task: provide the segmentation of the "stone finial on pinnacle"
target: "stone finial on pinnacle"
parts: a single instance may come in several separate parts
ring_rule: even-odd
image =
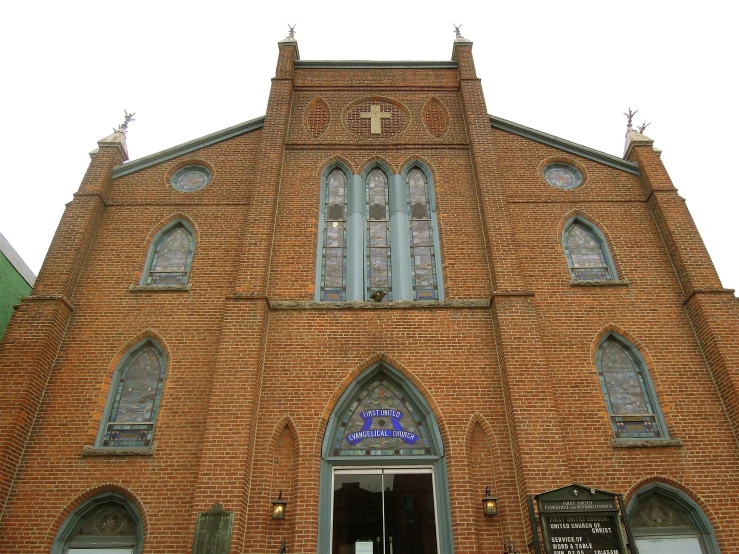
[[[128,125],[131,121],[135,121],[134,117],[135,113],[129,114],[124,108],[124,121],[116,130],[114,127],[114,132],[126,133],[127,131]]]
[[[624,152],[624,159],[628,159],[629,156],[634,146],[641,145],[646,145],[653,146],[653,140],[643,134],[645,130],[650,124],[645,121],[641,126],[634,128],[633,123],[633,119],[639,110],[632,111],[630,107],[624,114],[627,118],[627,128]]]
[[[624,112],[624,114],[627,118],[627,133],[631,130],[633,117],[637,114],[639,110],[632,111],[630,107],[629,106],[628,111],[629,112]]]
[[[295,28],[297,24],[292,25],[288,24],[289,30],[289,37],[294,37],[295,29]]]
[[[454,28],[455,28],[454,32],[455,32],[457,38],[461,38],[461,33],[460,29],[462,25],[462,24],[457,25],[453,23]]]

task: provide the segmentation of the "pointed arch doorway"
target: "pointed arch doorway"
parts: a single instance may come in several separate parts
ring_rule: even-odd
[[[453,553],[453,546],[446,465],[442,440],[434,414],[422,394],[398,371],[384,363],[378,363],[367,369],[349,385],[334,408],[323,440],[320,483],[318,554],[424,554]]]

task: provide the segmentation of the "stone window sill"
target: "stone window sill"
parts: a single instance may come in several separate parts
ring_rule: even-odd
[[[627,286],[630,284],[628,280],[570,280],[570,286],[591,287],[597,287],[620,286]]]
[[[84,457],[91,457],[124,456],[154,456],[156,449],[156,445],[154,444],[149,447],[103,447],[87,445],[83,446],[81,454]]]
[[[146,286],[131,285],[128,290],[131,292],[190,292],[191,288],[190,283],[185,285],[144,285]]]
[[[611,439],[611,446],[614,448],[644,448],[667,447],[682,447],[684,443],[679,439]]]
[[[466,299],[464,300],[428,301],[416,301],[368,302],[358,301],[354,302],[302,301],[280,300],[269,300],[270,309],[297,310],[347,310],[380,309],[433,309],[456,308],[488,308],[490,304],[490,299]]]

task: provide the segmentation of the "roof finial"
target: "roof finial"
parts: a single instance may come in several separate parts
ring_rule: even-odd
[[[292,25],[288,24],[289,30],[289,37],[294,37],[295,29],[295,28],[297,24]]]
[[[114,127],[114,132],[126,133],[128,125],[131,121],[135,121],[134,117],[135,113],[129,114],[124,108],[124,121],[116,130]]]
[[[645,129],[650,125],[651,125],[651,121],[650,123],[645,122],[647,121],[645,120],[642,125],[638,127],[638,130],[640,134],[643,134]]]
[[[456,37],[459,38],[461,37],[461,33],[460,29],[462,25],[461,23],[458,25],[457,25],[453,23],[453,25],[455,29]]]
[[[628,113],[624,113],[624,114],[627,118],[627,133],[632,127],[632,121],[633,117],[637,114],[639,110],[632,111],[630,107],[629,106]]]

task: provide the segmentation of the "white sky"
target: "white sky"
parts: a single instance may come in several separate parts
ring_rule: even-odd
[[[264,114],[277,57],[277,42],[287,35],[287,23],[296,23],[301,59],[450,60],[454,35],[452,24],[462,22],[463,35],[474,42],[473,54],[491,114],[618,156],[622,155],[627,107],[640,110],[634,122],[651,121],[647,134],[663,152],[663,159],[679,192],[686,200],[726,288],[739,288],[739,259],[736,255],[735,222],[739,191],[735,160],[739,151],[738,2],[595,1],[503,2],[415,2],[285,1],[265,2],[74,1],[4,2],[0,8],[0,106],[0,150],[6,179],[0,186],[0,231],[37,274],[64,208],[78,187],[97,142],[122,121],[124,107],[137,115],[128,132],[129,155],[132,160]]]

